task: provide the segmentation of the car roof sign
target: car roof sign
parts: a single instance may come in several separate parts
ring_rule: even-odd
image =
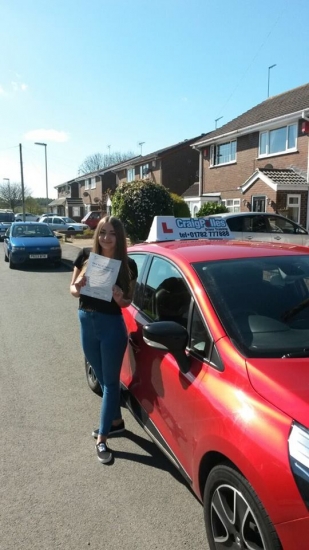
[[[146,242],[156,242],[180,240],[207,239],[229,239],[233,238],[228,227],[226,220],[220,217],[216,218],[205,217],[197,218],[176,218],[173,216],[155,216]]]

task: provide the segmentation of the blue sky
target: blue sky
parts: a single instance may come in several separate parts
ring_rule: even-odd
[[[47,143],[49,197],[56,197],[55,186],[77,176],[79,166],[87,156],[99,152],[106,154],[110,151],[134,151],[145,154],[212,130],[215,126],[215,119],[222,117],[217,123],[218,127],[266,99],[268,86],[268,67],[277,64],[270,72],[270,95],[279,94],[308,82],[309,41],[308,36],[309,4],[307,0],[196,0],[55,0],[1,0],[0,5],[1,37],[0,74],[0,183],[7,177],[12,182],[20,182],[19,144],[22,144],[25,183],[34,197],[45,196],[45,179],[44,148],[34,145],[35,141]]]

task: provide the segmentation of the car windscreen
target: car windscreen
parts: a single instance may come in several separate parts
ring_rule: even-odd
[[[14,214],[9,212],[0,212],[0,222],[5,223],[12,223],[15,219]]]
[[[31,224],[22,223],[12,226],[12,237],[16,238],[29,237],[50,237],[54,236],[54,234],[47,225],[41,223],[37,224]]]
[[[282,357],[288,355],[306,354],[307,349],[309,357],[309,254],[307,255],[283,256],[237,259],[194,263],[193,266],[201,281],[226,332],[240,351],[248,357]]]

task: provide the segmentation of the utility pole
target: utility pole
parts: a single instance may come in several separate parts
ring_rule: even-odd
[[[20,144],[19,143],[20,161],[21,179],[22,197],[22,212],[23,222],[25,222],[25,206],[24,187],[24,183],[23,168],[22,149],[22,145]]]
[[[36,145],[43,146],[45,149],[45,176],[46,194],[46,212],[48,212],[48,201],[49,203],[48,194],[48,179],[47,160],[47,143],[35,142]]]

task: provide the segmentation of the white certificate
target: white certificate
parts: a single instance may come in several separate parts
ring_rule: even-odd
[[[112,301],[112,287],[116,282],[121,264],[120,260],[111,259],[101,255],[91,252],[89,258],[85,274],[87,281],[86,285],[81,288],[80,293],[99,299],[108,301]]]

